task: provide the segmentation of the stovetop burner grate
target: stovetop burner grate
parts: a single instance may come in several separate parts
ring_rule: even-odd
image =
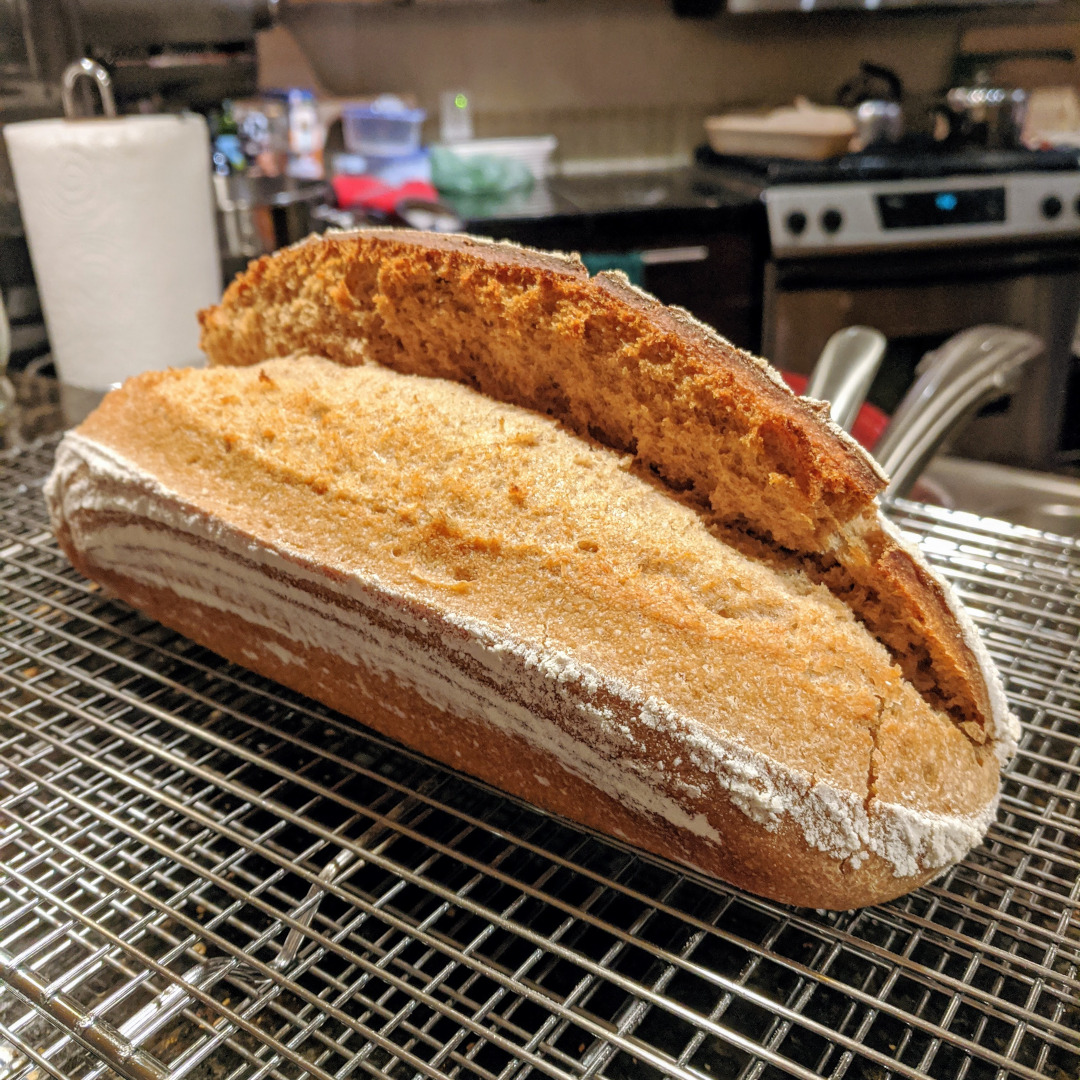
[[[926,179],[973,175],[993,176],[1019,172],[1074,172],[1080,169],[1080,156],[1075,150],[1059,149],[1032,150],[1024,148],[994,150],[974,148],[945,149],[927,138],[914,138],[896,146],[869,150],[820,161],[767,157],[740,157],[717,154],[705,145],[696,150],[696,160],[701,165],[756,182],[763,186],[789,184],[797,185]]]
[[[702,879],[552,818],[415,756],[301,697],[226,662],[108,598],[72,571],[50,537],[39,488],[52,456],[52,443],[7,459],[0,489],[0,1078],[83,1080],[118,1074],[137,1080],[390,1077],[660,1079],[816,1077],[1076,1078],[1080,1063],[1080,548],[997,522],[904,504],[895,512],[900,525],[925,537],[929,556],[960,588],[1006,676],[1010,698],[1025,724],[1022,751],[1008,772],[1000,815],[985,846],[935,884],[885,906],[838,914],[786,908]],[[303,932],[296,960],[284,976],[271,967],[291,929]],[[344,848],[359,856],[328,884],[318,874]],[[228,957],[254,964],[261,982],[228,967]]]

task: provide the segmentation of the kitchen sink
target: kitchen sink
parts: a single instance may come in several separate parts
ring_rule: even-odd
[[[930,463],[910,497],[989,517],[997,518],[1042,531],[1080,539],[1080,480],[1064,476],[1020,469],[996,464],[951,457],[939,457]]]

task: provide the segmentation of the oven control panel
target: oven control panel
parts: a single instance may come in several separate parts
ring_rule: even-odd
[[[975,241],[1080,234],[1080,172],[1030,172],[988,176],[962,176],[930,179],[773,186],[764,191],[773,255],[778,258],[822,253],[951,244]]]

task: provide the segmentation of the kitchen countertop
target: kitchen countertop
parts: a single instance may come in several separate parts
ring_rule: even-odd
[[[630,173],[605,173],[550,177],[527,191],[512,192],[499,196],[444,196],[444,200],[458,213],[470,231],[518,237],[534,228],[546,233],[556,229],[593,235],[599,241],[620,239],[638,232],[711,232],[749,229],[763,220],[763,208],[758,197],[724,184],[714,173],[695,165],[680,168]]]

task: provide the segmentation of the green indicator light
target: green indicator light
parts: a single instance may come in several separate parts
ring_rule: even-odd
[[[460,109],[465,109],[468,105],[468,99],[464,93],[458,93],[454,99],[455,106]]]

